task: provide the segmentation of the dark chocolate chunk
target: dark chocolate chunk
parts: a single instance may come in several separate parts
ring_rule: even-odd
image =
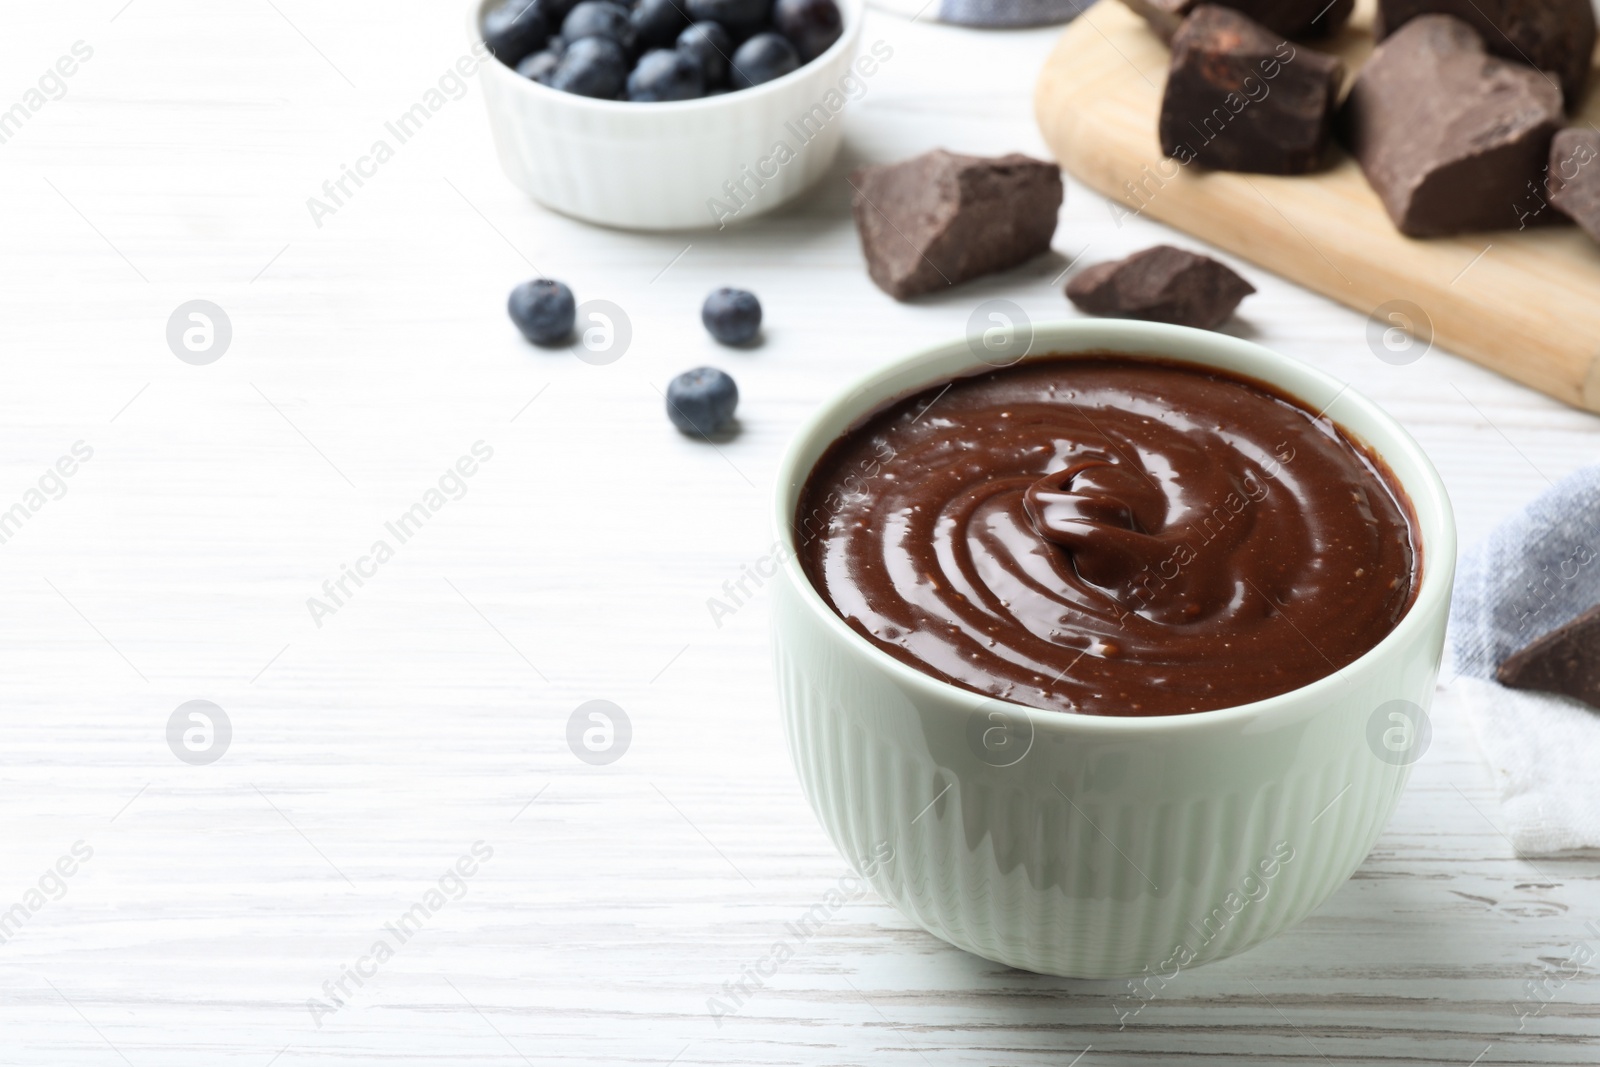
[[[1287,37],[1312,38],[1333,36],[1344,26],[1354,9],[1355,0],[1335,0],[1331,4],[1321,0],[1212,0],[1220,5],[1237,10],[1272,31]],[[1123,0],[1126,5],[1146,20],[1162,40],[1170,42],[1185,18],[1201,4],[1201,0]]]
[[[1341,114],[1342,135],[1400,232],[1413,236],[1437,236],[1523,225],[1529,184],[1542,181],[1552,140],[1561,117],[1561,95],[1556,86],[1530,67],[1489,57],[1476,30],[1449,15],[1427,15],[1412,20],[1380,45],[1357,77]]]
[[[1558,693],[1600,708],[1600,607],[1596,607],[1509,656],[1498,668],[1497,679],[1506,687]]]
[[[1573,127],[1558,132],[1552,142],[1547,180],[1550,202],[1576,222],[1596,241],[1600,241],[1600,132],[1590,128]]]
[[[1210,329],[1226,321],[1244,298],[1257,290],[1224,263],[1165,244],[1135,253],[1122,260],[1095,264],[1072,277],[1066,287],[1066,295],[1077,307],[1091,314],[1138,319]]]
[[[1480,33],[1490,53],[1551,72],[1560,83],[1568,109],[1575,110],[1581,102],[1596,40],[1596,19],[1590,0],[1380,0],[1377,29],[1379,38],[1396,31],[1414,17],[1429,14],[1446,14],[1462,19]]]
[[[1064,195],[1058,166],[1019,154],[988,158],[960,155],[937,149],[900,163],[863,167],[852,174],[853,212],[872,281],[899,301],[1020,264],[1048,250]]]
[[[1203,5],[1185,20],[1172,42],[1172,58],[1158,125],[1163,152],[1182,163],[1196,162],[1215,169],[1276,174],[1304,174],[1323,164],[1337,108],[1343,67],[1339,59],[1305,48],[1299,48],[1235,11],[1215,5]]]

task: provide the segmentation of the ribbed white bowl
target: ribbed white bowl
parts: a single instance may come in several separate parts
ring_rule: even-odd
[[[826,53],[788,75],[753,88],[696,100],[649,104],[594,99],[558,91],[525,78],[491,57],[482,64],[480,77],[501,165],[514,184],[543,205],[588,221],[622,228],[658,230],[718,227],[758,216],[799,195],[824,175],[841,144],[844,102],[868,93],[883,51],[855,57],[862,23],[862,0],[839,0],[845,33]],[[481,43],[481,14],[494,0],[473,0],[468,15],[470,40]],[[781,142],[791,154],[774,151]]]
[[[1376,648],[1336,674],[1283,696],[1232,709],[1160,718],[1093,717],[1029,709],[984,698],[915,671],[851,631],[813,589],[795,557],[793,521],[800,487],[826,446],[868,412],[919,388],[985,365],[964,340],[930,349],[877,370],[820,410],[800,432],[780,467],[773,520],[785,555],[773,608],[780,700],[794,760],[808,800],[837,845],[906,916],[953,944],[991,960],[1050,974],[1090,978],[1142,975],[1151,990],[1176,970],[1240,952],[1303,918],[1339,886],[1365,857],[1399,799],[1410,766],[1380,756],[1370,737],[1384,705],[1400,699],[1428,708],[1440,660],[1456,553],[1453,516],[1446,492],[1427,457],[1404,430],[1371,402],[1307,365],[1226,335],[1146,323],[1078,320],[1036,328],[1033,353],[1126,350],[1228,369],[1272,383],[1322,411],[1385,459],[1415,506],[1423,548],[1423,578],[1409,614]],[[974,711],[1004,709],[1016,738],[1033,735],[1025,757],[1004,768],[971,741]]]

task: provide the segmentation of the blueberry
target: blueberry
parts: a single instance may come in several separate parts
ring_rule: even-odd
[[[547,346],[559,344],[571,335],[575,319],[575,304],[572,292],[565,284],[549,279],[535,279],[521,284],[512,290],[508,300],[508,311],[514,323],[528,340],[538,345]]]
[[[627,8],[610,0],[582,0],[568,13],[561,26],[561,35],[570,44],[587,37],[608,38],[620,45],[625,52],[631,54],[635,46],[636,36]]]
[[[735,40],[742,40],[765,26],[769,22],[772,0],[682,0],[692,21],[713,21],[722,25]]]
[[[545,50],[529,56],[517,64],[517,72],[527,78],[548,85],[561,57],[557,52]]]
[[[538,0],[501,0],[486,11],[482,16],[481,27],[485,39],[501,34],[512,23],[516,21],[527,7],[540,7]]]
[[[698,60],[705,74],[705,81],[708,86],[720,85],[726,80],[728,59],[733,50],[733,44],[726,30],[717,22],[701,21],[690,26],[677,37],[676,48],[692,56]]]
[[[745,89],[777,78],[796,70],[801,62],[793,45],[778,33],[764,32],[752,37],[739,46],[732,56],[730,78],[734,89]]]
[[[752,340],[758,333],[762,318],[762,310],[757,296],[747,291],[724,287],[713,291],[706,299],[702,308],[702,322],[716,340],[726,345],[740,345]]]
[[[627,80],[627,95],[629,100],[643,102],[662,102],[697,98],[704,95],[704,73],[697,60],[692,56],[675,50],[660,49],[645,53]]]
[[[684,434],[711,436],[726,428],[733,418],[738,400],[738,391],[735,381],[724,372],[710,367],[700,367],[679,375],[669,383],[667,391],[667,410],[670,421]]]
[[[542,0],[503,0],[484,15],[482,27],[485,43],[492,54],[507,66],[515,66],[523,59],[543,48],[552,28]]]
[[[820,55],[843,35],[842,17],[834,0],[774,0],[773,20],[776,27],[795,47],[802,63],[809,62]]]
[[[631,11],[630,20],[636,33],[637,45],[643,51],[672,47],[675,38],[689,23],[678,0],[638,0]]]
[[[624,88],[628,69],[627,58],[622,46],[612,39],[604,37],[584,37],[570,42],[548,83],[555,89],[596,98],[616,99]]]

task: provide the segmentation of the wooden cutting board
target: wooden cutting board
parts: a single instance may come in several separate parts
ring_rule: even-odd
[[[1371,331],[1381,349],[1384,329],[1419,322],[1419,338],[1431,329],[1433,342],[1570,404],[1600,412],[1600,247],[1574,226],[1504,231],[1440,239],[1411,239],[1398,234],[1355,162],[1346,155],[1330,170],[1303,178],[1250,175],[1182,167],[1162,156],[1156,130],[1169,56],[1166,46],[1118,0],[1101,0],[1067,28],[1042,71],[1035,93],[1036,116],[1044,136],[1066,171],[1113,200],[1113,210],[1161,220],[1381,320]],[[1371,51],[1373,2],[1367,0],[1339,38],[1322,46],[1341,55],[1353,72]],[[1580,123],[1600,118],[1596,78]],[[1391,304],[1406,300],[1424,312],[1421,318]],[[1389,342],[1404,348],[1408,339],[1391,333]],[[1407,353],[1382,349],[1396,363]]]

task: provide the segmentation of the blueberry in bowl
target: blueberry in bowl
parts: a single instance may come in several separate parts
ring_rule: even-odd
[[[721,25],[737,40],[741,40],[753,34],[770,22],[772,0],[683,0],[688,14],[693,21],[713,21]]]
[[[578,39],[570,44],[549,76],[549,87],[569,93],[603,99],[615,99],[624,89],[628,73],[627,55],[622,46],[610,37],[592,36]]]
[[[735,51],[730,61],[730,81],[734,89],[746,89],[775,79],[792,72],[801,65],[795,46],[780,34],[765,31],[750,38]]]
[[[602,37],[615,41],[629,56],[633,53],[636,42],[636,34],[628,8],[611,0],[582,0],[568,14],[561,24],[561,37],[570,44],[589,37]]]
[[[773,7],[773,22],[777,30],[794,45],[802,63],[808,63],[826,51],[843,34],[843,25],[839,9],[833,0],[775,0]]]
[[[488,10],[483,17],[483,32],[485,44],[493,55],[508,66],[516,67],[522,60],[543,48],[552,30],[549,8],[542,0],[502,0]]]
[[[561,53],[547,48],[528,56],[519,62],[516,67],[517,73],[531,80],[548,85],[561,58]]]
[[[676,37],[675,49],[695,58],[703,69],[706,87],[711,88],[725,85],[728,72],[728,60],[734,50],[732,39],[724,28],[718,23],[710,21],[702,21],[691,24]]]
[[[658,49],[646,53],[627,77],[627,100],[644,102],[661,102],[691,99],[703,96],[705,91],[705,73],[699,61],[693,56],[674,49]]]
[[[630,13],[630,20],[634,28],[639,48],[645,50],[671,48],[677,36],[689,23],[689,19],[679,0],[637,0]]]

